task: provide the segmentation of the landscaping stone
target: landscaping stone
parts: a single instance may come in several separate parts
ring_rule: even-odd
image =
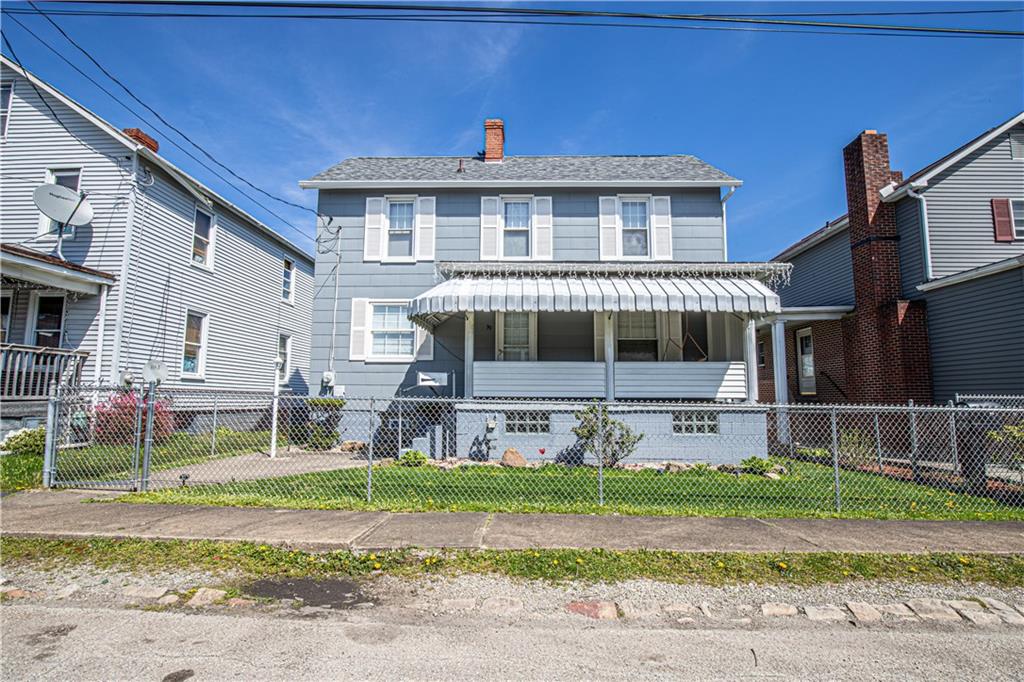
[[[157,604],[167,606],[175,604],[180,601],[180,597],[174,594],[170,594],[162,597],[157,600]]]
[[[960,612],[967,620],[976,625],[986,627],[998,626],[1001,622],[1000,616],[994,613],[981,610],[965,610]]]
[[[4,587],[0,592],[2,594],[9,599],[21,599],[30,596],[30,593],[22,589],[11,587]]]
[[[782,476],[787,475],[788,471],[786,467],[780,464],[776,464],[771,467],[768,472]]]
[[[594,619],[601,620],[614,620],[618,618],[618,611],[615,603],[608,601],[574,601],[566,604],[566,609],[571,612]]]
[[[732,474],[736,475],[743,473],[744,469],[741,465],[728,463],[724,463],[711,467],[715,470],[721,473]]]
[[[162,587],[142,586],[129,586],[124,588],[123,593],[126,597],[137,599],[146,599],[153,600],[158,599],[167,593],[167,589]]]
[[[66,599],[70,597],[81,590],[81,587],[77,584],[71,583],[53,594],[54,599]]]
[[[882,620],[882,615],[880,611],[870,604],[863,602],[847,602],[846,606],[853,614],[857,621],[864,623],[878,622]]]
[[[990,598],[981,598],[986,606],[1008,624],[1018,626],[1024,626],[1024,615],[1016,611],[1007,604],[999,600]]]
[[[919,598],[909,600],[906,605],[918,616],[923,620],[935,622],[959,622],[961,619],[960,615],[953,609],[938,599],[930,598]]]
[[[640,605],[635,602],[629,601],[623,601],[618,604],[624,619],[642,619],[655,618],[659,616],[661,612],[660,606],[650,604]]]
[[[446,599],[442,601],[442,609],[449,611],[468,611],[474,609],[476,605],[476,598],[456,598],[454,599]]]
[[[663,471],[666,473],[682,473],[690,470],[694,467],[691,463],[683,462],[665,462],[663,465]]]
[[[522,454],[515,448],[507,448],[502,455],[500,462],[502,466],[514,468],[524,468],[529,466],[528,462]]]
[[[900,603],[894,603],[890,604],[877,604],[873,605],[877,610],[883,614],[892,615],[904,620],[911,620],[915,619],[914,613],[904,604]]]
[[[195,593],[186,605],[192,608],[209,606],[224,598],[226,594],[225,590],[213,589],[214,588],[201,587]]]
[[[523,610],[523,602],[519,599],[504,597],[489,597],[482,602],[481,607],[481,611],[489,614],[502,616],[513,615]]]
[[[984,611],[985,607],[979,602],[971,600],[946,600],[945,603],[951,607],[962,613],[966,611]]]
[[[772,602],[762,604],[761,609],[763,617],[785,617],[798,615],[798,609],[792,604]]]
[[[234,608],[246,607],[250,607],[256,604],[255,600],[238,597],[234,597],[229,599],[225,602],[226,606]]]
[[[700,612],[698,608],[691,603],[680,602],[671,604],[664,607],[665,612],[671,615],[685,615],[689,616],[696,615]]]
[[[359,440],[344,440],[336,449],[341,452],[362,452],[366,447],[366,443]]]
[[[765,473],[763,477],[770,480],[781,480],[782,476],[781,474],[774,472],[770,471]]]
[[[809,620],[816,621],[836,621],[847,620],[847,614],[845,610],[835,605],[824,605],[818,606],[808,605],[803,608]]]

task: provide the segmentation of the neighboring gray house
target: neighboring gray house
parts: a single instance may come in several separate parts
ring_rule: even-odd
[[[785,393],[775,397],[785,399],[862,402],[947,401],[959,394],[1024,394],[1024,116],[1023,112],[989,130],[904,180],[900,173],[890,171],[886,136],[867,130],[845,149],[849,213],[792,245],[775,258],[793,263],[792,282],[780,290],[784,313],[774,318],[775,330],[785,327],[784,341],[772,349],[767,334],[759,347],[765,349],[761,380],[765,392],[778,382],[778,372],[788,376]],[[772,361],[785,351],[785,364]]]
[[[37,420],[44,411],[49,382],[55,377],[95,384],[118,384],[130,376],[141,382],[141,367],[151,358],[163,359],[169,365],[168,387],[271,391],[279,352],[283,363],[278,379],[287,390],[307,393],[314,262],[309,254],[159,156],[157,143],[139,130],[121,131],[4,57],[0,74],[0,228],[2,232],[2,369],[0,388],[5,428]],[[43,183],[57,183],[86,193],[96,215],[90,224],[65,231],[61,259],[54,255],[57,229],[35,208],[31,192]]]
[[[318,255],[311,378],[325,392],[354,397],[388,398],[406,395],[450,395],[463,398],[522,399],[757,401],[753,356],[755,319],[779,310],[778,298],[768,285],[786,276],[781,264],[726,262],[726,201],[741,182],[693,156],[505,156],[503,122],[487,120],[483,154],[460,157],[351,158],[299,184],[319,191],[320,242],[336,246]],[[495,421],[503,445],[543,434],[567,436],[564,421],[546,414],[529,421],[514,409],[481,408],[465,402],[458,412],[458,454],[479,441],[486,421]],[[689,433],[688,416],[678,411],[664,415],[666,433]],[[714,420],[698,432],[707,436],[729,433],[732,426]],[[421,387],[424,378],[445,384],[440,387]]]

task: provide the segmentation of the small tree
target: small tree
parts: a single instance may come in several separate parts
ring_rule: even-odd
[[[607,408],[595,404],[573,414],[580,422],[571,430],[582,441],[584,451],[602,459],[603,466],[610,467],[631,455],[642,438],[643,434],[635,434],[630,427],[623,422],[610,417]]]
[[[136,408],[142,403],[142,413],[140,423],[141,433],[145,434],[147,418],[147,407],[141,397],[133,393],[118,393],[105,403],[98,405],[95,412],[95,437],[98,444],[125,445],[135,443]],[[158,443],[167,439],[174,432],[174,416],[167,401],[157,399],[153,406],[153,440]]]
[[[1022,483],[1024,483],[1024,425],[1006,424],[1000,429],[987,432],[988,438],[1004,446],[994,457],[998,461],[1011,468],[1017,470],[1021,477]]]

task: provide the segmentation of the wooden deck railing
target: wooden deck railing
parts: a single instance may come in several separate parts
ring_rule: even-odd
[[[48,397],[51,384],[55,382],[66,384],[75,384],[79,382],[88,352],[79,350],[59,349],[13,344],[2,344],[0,348],[0,400],[42,400]]]

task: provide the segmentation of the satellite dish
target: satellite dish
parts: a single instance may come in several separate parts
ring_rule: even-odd
[[[36,188],[33,193],[33,200],[36,206],[43,214],[62,225],[78,226],[90,223],[94,216],[93,208],[86,198],[76,191],[61,185],[53,184],[45,184]]]
[[[164,361],[157,359],[151,359],[143,365],[142,374],[144,381],[148,383],[160,383],[166,380],[168,376],[168,368]]]

